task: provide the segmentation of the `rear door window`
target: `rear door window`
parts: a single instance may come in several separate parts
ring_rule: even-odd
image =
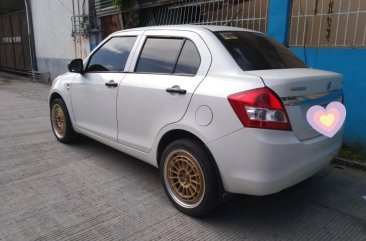
[[[200,56],[198,51],[192,41],[188,40],[186,40],[183,47],[181,52],[176,66],[174,72],[176,74],[191,75],[195,75],[200,65]]]
[[[87,67],[86,71],[91,72],[118,72],[123,71],[129,55],[135,41],[137,37],[129,37],[114,37],[109,40],[92,55]]]
[[[251,32],[237,31],[231,32],[215,32],[215,34],[223,44],[231,55],[242,69],[247,71],[252,70],[282,69],[287,68],[307,68],[307,65],[302,62],[297,56],[284,46],[263,34]]]
[[[183,38],[180,39],[176,38],[151,38],[147,38],[141,53],[135,70],[136,72],[151,73],[173,73],[180,51],[184,42]]]

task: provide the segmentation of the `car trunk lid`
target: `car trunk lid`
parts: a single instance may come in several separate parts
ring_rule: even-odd
[[[306,118],[306,114],[309,108],[314,105],[320,105],[324,107],[332,101],[342,101],[342,97],[343,93],[342,88],[343,83],[341,75],[336,73],[308,68],[294,68],[292,69],[278,69],[264,70],[248,71],[246,72],[257,76],[261,78],[266,86],[271,89],[281,98],[287,112],[294,133],[298,140],[306,140],[321,135],[310,126]]]

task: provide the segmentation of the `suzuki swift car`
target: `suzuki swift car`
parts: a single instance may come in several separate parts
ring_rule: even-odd
[[[56,78],[53,83],[49,98],[50,113],[53,132],[60,142],[67,143],[74,141],[80,133],[144,161],[160,169],[162,184],[168,197],[175,206],[184,213],[196,216],[203,215],[214,209],[227,193],[266,195],[278,192],[310,177],[330,162],[341,146],[341,131],[331,138],[323,136],[310,127],[306,119],[306,112],[313,105],[326,105],[333,101],[342,101],[342,76],[336,73],[309,68],[288,49],[262,33],[244,29],[224,26],[199,26],[182,25],[178,26],[159,26],[133,29],[116,32],[104,40],[85,60],[75,59],[68,66],[69,72]]]

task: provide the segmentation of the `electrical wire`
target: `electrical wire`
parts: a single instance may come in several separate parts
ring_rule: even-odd
[[[307,19],[303,11],[301,1],[299,0],[298,1],[300,8],[301,13],[304,18],[305,22],[305,31],[303,41],[304,41],[303,44],[303,50],[305,63],[307,64],[306,46],[307,36],[308,28],[308,24]]]
[[[83,0],[82,7],[82,14],[85,15],[85,0]]]
[[[64,4],[64,2],[63,4],[60,0],[56,0],[57,2],[63,6],[63,8],[64,8],[69,12],[72,14],[72,11],[67,8]]]

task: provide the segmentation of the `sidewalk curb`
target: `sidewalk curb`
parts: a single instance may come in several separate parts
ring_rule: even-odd
[[[333,164],[336,164],[341,165],[355,169],[362,170],[362,171],[366,171],[366,164],[355,161],[353,161],[345,159],[339,157],[335,157],[332,161]]]

